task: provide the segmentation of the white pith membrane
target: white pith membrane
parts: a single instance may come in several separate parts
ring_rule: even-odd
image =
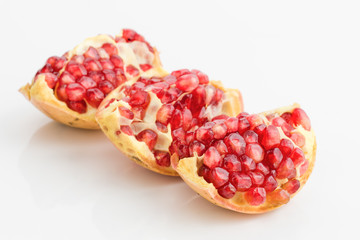
[[[153,48],[139,35],[135,32],[129,29],[120,31],[122,32],[114,38],[108,35],[100,35],[88,38],[78,45],[73,49],[60,57],[64,63],[60,69],[51,69],[53,72],[49,72],[45,69],[46,65],[40,70],[32,80],[31,84],[27,84],[20,89],[20,92],[40,110],[48,116],[64,124],[74,127],[90,129],[100,129],[95,119],[96,107],[103,98],[98,99],[96,105],[90,104],[84,96],[82,103],[86,111],[78,111],[70,109],[65,101],[60,100],[56,93],[61,75],[65,70],[72,57],[81,56],[91,48],[95,48],[100,56],[100,60],[106,60],[110,61],[110,55],[101,47],[105,44],[109,44],[117,50],[116,56],[120,57],[123,63],[123,74],[125,81],[135,76],[131,72],[126,70],[129,65],[135,72],[138,76],[162,76],[168,73],[161,66],[157,50]],[[136,40],[127,41],[123,35],[123,31],[132,32],[141,37],[140,41]],[[45,79],[51,73],[56,77],[54,86],[49,84]],[[113,86],[115,89],[120,81],[118,78]],[[106,67],[98,71],[102,73]],[[98,84],[94,89],[99,87]],[[77,84],[80,77],[76,81]],[[106,92],[102,92],[106,96]],[[141,68],[145,66],[144,70]]]
[[[266,198],[264,202],[258,205],[252,205],[248,203],[245,197],[246,191],[236,191],[235,195],[228,199],[219,195],[218,190],[222,187],[215,188],[212,182],[208,182],[201,176],[199,176],[199,170],[203,165],[205,154],[199,156],[195,153],[193,157],[191,157],[180,159],[175,153],[171,159],[173,167],[187,184],[194,190],[209,201],[224,208],[239,212],[253,214],[266,212],[277,208],[287,203],[289,199],[299,192],[306,182],[314,166],[316,151],[316,146],[315,135],[312,129],[306,131],[302,125],[297,125],[290,133],[301,133],[305,139],[305,144],[301,147],[299,147],[288,137],[284,133],[281,127],[277,127],[280,134],[280,139],[287,139],[291,141],[295,148],[300,148],[303,152],[306,160],[298,166],[296,168],[296,176],[292,176],[289,178],[279,179],[275,177],[278,184],[275,190],[266,193]],[[279,108],[275,110],[265,112],[258,114],[262,119],[265,125],[271,125],[271,123],[266,116],[279,117],[284,113],[292,113],[294,109],[299,108],[298,103],[291,106]],[[300,185],[296,191],[290,194],[281,188],[286,188],[284,184],[291,180],[294,181],[299,181]],[[257,186],[253,184],[251,188],[259,188],[263,185]],[[300,168],[303,167],[301,177],[300,174]],[[308,160],[308,166],[306,170],[305,166]],[[266,149],[265,154],[264,161],[266,161]],[[275,170],[275,168],[270,168],[269,170]]]
[[[167,175],[177,176],[176,172],[170,165],[170,154],[169,157],[169,165],[160,166],[157,162],[153,152],[160,151],[167,154],[170,146],[173,141],[172,132],[170,121],[165,127],[167,131],[160,131],[156,123],[157,119],[157,114],[159,110],[164,104],[157,95],[152,90],[153,86],[150,84],[145,87],[145,91],[149,94],[150,100],[146,108],[143,118],[138,118],[136,112],[134,118],[130,119],[121,115],[119,111],[119,107],[124,107],[131,111],[134,111],[126,99],[125,86],[130,86],[134,83],[142,80],[134,78],[134,79],[125,83],[109,94],[99,107],[96,118],[101,128],[113,144],[121,151],[137,163],[153,171]],[[217,89],[223,93],[221,100],[217,104],[212,103],[206,106],[204,117],[209,119],[220,114],[226,114],[234,116],[242,110],[242,101],[239,91],[231,89],[224,89],[220,82],[213,81],[207,84],[199,84],[202,86],[213,86],[206,88],[206,93],[212,89]],[[147,144],[143,141],[138,140],[136,136],[145,130],[152,130],[157,136],[156,143],[151,151]],[[169,103],[173,105],[187,95],[189,95],[189,92],[183,91],[178,97]],[[121,126],[128,126],[131,130],[132,134],[128,135],[121,130]],[[171,83],[169,89],[176,88],[175,83]],[[197,128],[197,125],[192,128]]]

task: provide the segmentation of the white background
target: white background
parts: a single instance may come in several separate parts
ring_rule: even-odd
[[[52,240],[63,239],[284,239],[359,239],[360,189],[359,185],[360,157],[359,107],[360,53],[360,9],[358,1],[260,1],[149,1],[7,1],[0,2],[0,80],[1,125],[0,178],[0,239]],[[318,147],[317,162],[313,173],[304,189],[284,207],[270,213],[254,216],[232,212],[213,205],[199,197],[179,179],[159,175],[139,167],[119,153],[100,131],[89,131],[74,129],[55,123],[40,113],[17,92],[19,87],[29,81],[49,56],[63,54],[87,37],[100,33],[117,34],[123,27],[136,29],[159,49],[164,67],[169,71],[181,68],[195,68],[203,70],[213,79],[222,80],[226,86],[240,89],[243,94],[246,111],[254,113],[299,102],[309,115],[317,135]]]

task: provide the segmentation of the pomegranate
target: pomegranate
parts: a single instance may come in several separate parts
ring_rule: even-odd
[[[189,142],[188,147],[198,141],[203,144],[201,151],[194,151],[183,157],[175,152],[171,158],[172,166],[189,186],[209,201],[219,206],[232,210],[245,213],[263,213],[277,208],[285,204],[304,186],[312,171],[315,162],[316,148],[315,136],[311,126],[310,119],[298,104],[258,114],[249,115],[245,113],[238,114],[238,131],[227,131],[223,135],[223,129],[213,127],[227,122],[231,117],[214,118],[198,128],[199,129],[204,127],[208,129],[212,126],[213,136],[207,136],[206,141],[197,135]],[[291,136],[302,139],[300,143]],[[215,139],[216,134],[223,138]],[[219,141],[223,141],[223,146],[220,147]]]
[[[60,122],[73,127],[92,129],[98,129],[99,127],[95,119],[96,110],[104,98],[115,88],[129,79],[140,76],[163,76],[167,74],[162,68],[157,51],[140,35],[134,31],[129,29],[123,29],[120,35],[113,37],[106,35],[100,35],[93,37],[87,39],[70,51],[66,53],[61,57],[55,56],[49,58],[46,63],[36,74],[31,83],[24,86],[19,91],[40,110],[48,116]]]
[[[140,165],[159,173],[169,175],[177,175],[176,171],[171,167],[170,156],[175,153],[182,158],[203,154],[210,141],[224,137],[228,127],[232,129],[237,122],[233,119],[219,124],[209,122],[213,117],[223,114],[234,116],[242,110],[242,101],[239,91],[231,89],[225,89],[219,82],[209,81],[208,76],[197,70],[182,69],[174,72],[164,77],[140,77],[133,81],[126,82],[109,94],[101,104],[96,115],[97,120],[101,128],[116,147]],[[218,141],[216,148],[226,147],[223,142]],[[208,160],[216,162],[220,155]]]

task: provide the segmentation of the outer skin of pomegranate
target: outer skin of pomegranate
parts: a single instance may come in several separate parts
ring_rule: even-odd
[[[190,157],[179,160],[178,156],[175,154],[171,157],[172,166],[186,183],[195,191],[209,201],[224,208],[243,213],[254,214],[267,212],[275,209],[287,203],[283,203],[267,201],[258,206],[253,206],[247,203],[244,197],[244,193],[237,192],[235,196],[230,199],[226,199],[220,196],[214,185],[205,181],[204,178],[198,175],[198,168],[202,165],[203,157]],[[305,158],[309,161],[309,166],[306,172],[302,176],[297,178],[300,182],[300,189],[295,193],[290,196],[292,197],[301,190],[301,189],[307,181],[313,169],[316,155],[316,143],[314,131],[312,130],[308,132],[301,127],[297,130],[304,134],[306,141],[305,146],[301,148],[305,154]],[[274,110],[261,113],[260,115],[266,116],[273,113],[279,113],[279,115],[285,112],[291,112],[294,108],[298,108],[299,104],[294,104],[293,106],[285,107]],[[284,137],[283,132],[280,136]]]
[[[32,84],[27,84],[18,90],[35,106],[42,112],[54,120],[72,127],[88,129],[99,129],[99,126],[95,119],[95,114],[97,109],[88,104],[86,113],[81,114],[68,108],[65,102],[59,100],[55,95],[54,90],[48,87],[43,74],[39,74],[35,82],[33,78]],[[68,52],[68,59],[75,55],[81,54],[87,50],[89,46],[98,47],[105,43],[111,43],[116,45],[114,39],[107,35],[99,35],[87,39],[77,46],[72,50]],[[153,68],[141,74],[144,76],[163,76],[168,74],[162,67],[157,50],[154,48]],[[125,48],[124,55],[124,63],[128,62],[138,65],[135,53]],[[128,43],[120,43],[124,45]],[[131,77],[127,75],[127,79]]]
[[[114,110],[121,106],[123,106],[121,102],[114,101],[108,105],[110,100],[118,97],[121,86],[116,89],[106,97],[99,107],[96,116],[96,118],[101,128],[106,135],[115,146],[132,160],[138,164],[155,172],[166,175],[174,176],[178,176],[178,173],[171,167],[163,167],[158,165],[155,160],[154,155],[149,149],[149,147],[143,142],[137,141],[135,137],[123,133],[115,134],[119,129],[119,119],[120,115],[118,111]],[[234,89],[225,89],[219,81],[211,81],[210,84],[224,91],[226,100],[223,103],[221,111],[218,115],[225,114],[232,116],[236,116],[239,112],[243,111],[242,97],[239,91]],[[168,151],[169,146],[173,140],[171,135],[171,131],[168,131],[168,134],[164,134],[162,139],[163,151]],[[159,108],[162,104],[155,94],[151,94],[152,101],[156,102]],[[146,116],[155,118],[157,110]],[[134,81],[131,80],[126,83],[129,84]],[[170,125],[168,125],[169,129]]]

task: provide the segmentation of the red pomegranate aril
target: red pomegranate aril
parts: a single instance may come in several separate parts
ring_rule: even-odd
[[[114,71],[116,78],[116,86],[118,86],[123,83],[127,80],[123,70],[119,68],[115,68]]]
[[[157,121],[158,121],[163,124],[167,125],[171,117],[174,110],[174,106],[171,104],[165,104],[161,106],[157,113],[156,117]]]
[[[176,129],[172,131],[172,135],[173,139],[175,139],[185,142],[185,132],[183,128],[179,128],[177,129]]]
[[[214,100],[213,102],[217,104],[218,103],[223,99],[224,92],[222,90],[218,89],[216,89],[216,91],[215,95]]]
[[[72,57],[71,60],[71,61],[75,62],[79,64],[83,64],[84,63],[85,57],[82,55],[76,55]]]
[[[109,93],[115,88],[112,83],[106,80],[102,81],[101,80],[98,84],[98,88],[106,95]]]
[[[237,133],[231,133],[231,134],[226,137],[225,137],[224,141],[228,148],[228,150],[232,150],[231,151],[239,156],[245,153],[245,148],[246,144],[242,136],[241,136]]]
[[[182,114],[180,110],[176,109],[175,109],[172,116],[170,120],[170,124],[173,129],[181,127],[183,123],[182,118]]]
[[[223,187],[218,188],[218,194],[222,197],[226,199],[230,199],[234,196],[236,192],[236,188],[230,183],[228,183],[222,186]]]
[[[173,71],[171,74],[171,75],[176,77],[177,78],[178,78],[183,75],[186,74],[192,73],[187,69],[181,69],[179,70]]]
[[[193,117],[191,111],[188,109],[184,109],[182,113],[183,123],[183,127],[185,131],[186,129],[186,132],[189,128],[190,129],[192,123],[192,119]]]
[[[267,126],[265,124],[261,124],[259,125],[253,129],[254,131],[258,136],[258,141],[261,142],[262,137]]]
[[[50,65],[53,69],[56,73],[57,72],[61,69],[62,69],[65,63],[66,59],[65,57],[51,56],[53,57],[48,58],[47,62],[45,63],[50,64]]]
[[[155,158],[156,162],[159,166],[165,167],[169,167],[170,165],[170,156],[168,152],[160,151],[156,150],[154,153]]]
[[[85,113],[87,110],[86,102],[83,100],[81,101],[68,101],[66,102],[68,107],[72,110],[73,110],[79,113]]]
[[[203,177],[205,181],[209,183],[211,182],[210,175],[210,169],[204,165],[203,165],[199,168],[198,173],[198,175]]]
[[[96,60],[100,58],[98,51],[93,47],[89,47],[87,51],[84,53],[84,57],[89,58],[96,59]]]
[[[242,164],[242,170],[246,172],[255,170],[256,169],[256,165],[255,161],[251,158],[245,155],[243,155],[239,158]]]
[[[209,83],[209,79],[207,75],[200,71],[195,69],[191,70],[191,72],[195,74],[197,75],[195,76],[197,76],[199,80],[199,84],[207,84]]]
[[[134,113],[129,109],[123,106],[119,106],[118,108],[120,115],[128,119],[133,119],[134,117]]]
[[[205,148],[206,148],[204,144],[200,142],[195,140],[196,141],[191,142],[189,145],[189,152],[190,156],[194,156],[195,152],[197,155],[198,156],[202,156],[204,154],[205,150]]]
[[[230,172],[241,171],[241,163],[237,157],[237,156],[233,154],[229,154],[225,156],[223,160],[223,168]]]
[[[237,132],[238,130],[238,119],[234,117],[230,117],[225,120],[225,123],[227,127],[227,132],[230,133]]]
[[[153,130],[147,129],[142,131],[136,136],[136,139],[139,141],[145,142],[146,144],[149,148],[151,150],[155,147],[158,135],[157,137],[157,135]]]
[[[179,156],[179,160],[180,159],[184,158],[189,157],[189,147],[183,143],[183,142],[179,140],[176,140],[173,142],[174,148]]]
[[[297,126],[297,125],[301,125],[305,130],[310,131],[311,129],[311,125],[310,120],[305,111],[300,108],[295,108],[292,113],[291,117],[291,121]]]
[[[98,72],[92,71],[90,72],[89,72],[87,76],[91,78],[97,83],[101,82],[101,81],[105,80],[104,74],[102,72]]]
[[[307,160],[306,159],[302,165],[300,165],[299,172],[300,177],[304,175],[306,172],[309,166],[309,161]]]
[[[215,147],[211,146],[206,151],[204,155],[203,164],[212,169],[213,168],[218,167],[216,166],[221,166],[222,162],[222,159],[219,153]]]
[[[67,71],[77,79],[85,75],[87,75],[87,72],[84,66],[72,61],[71,61],[67,64],[66,68],[66,72]]]
[[[222,155],[228,153],[228,150],[226,144],[222,141],[224,140],[219,140],[215,141],[212,145],[213,146],[217,149],[221,156]]]
[[[247,175],[248,174],[238,172],[234,172],[230,174],[229,182],[237,189],[237,191],[243,192],[246,191],[251,188],[252,184],[251,178]]]
[[[185,74],[178,77],[176,83],[175,83],[177,88],[183,91],[191,92],[192,91],[198,86],[199,82],[199,80],[197,76],[193,74],[189,73],[191,74]]]
[[[292,114],[290,112],[286,112],[281,115],[281,116],[288,124],[293,125],[293,123],[291,119],[292,118]]]
[[[97,84],[92,78],[85,76],[83,76],[83,78],[82,76],[78,82],[80,84],[86,89],[94,88],[98,85]]]
[[[239,119],[244,118],[250,114],[246,112],[242,112],[240,113],[235,117]]]
[[[250,125],[249,121],[245,118],[240,118],[238,121],[238,132],[241,134],[250,129]]]
[[[285,139],[285,138],[281,140],[279,145],[279,149],[280,149],[283,155],[284,156],[286,157],[290,155],[294,149],[294,146],[292,142],[288,139]]]
[[[122,132],[130,136],[133,136],[134,135],[132,130],[130,126],[126,125],[121,125],[120,128],[121,132]]]
[[[278,126],[276,127],[281,127],[281,128],[283,131],[285,135],[289,137],[290,135],[290,133],[294,128],[289,124],[281,117],[277,117],[272,120],[273,125]]]
[[[126,72],[130,75],[134,77],[139,75],[139,73],[140,73],[138,69],[132,65],[128,65],[127,67],[126,65]]]
[[[112,62],[108,59],[100,59],[99,61],[103,69],[113,70],[115,67]]]
[[[61,101],[62,101],[66,102],[68,99],[68,97],[66,93],[66,89],[67,85],[59,85],[59,84],[58,82],[57,87],[55,87],[55,94],[57,98]]]
[[[157,121],[155,123],[157,127],[158,130],[164,133],[167,133],[168,131],[168,130],[167,126]]]
[[[102,48],[106,51],[109,56],[115,55],[118,54],[118,51],[115,45],[108,43],[104,43],[102,46]]]
[[[83,64],[85,68],[88,72],[91,71],[99,71],[103,70],[103,68],[99,61],[98,61],[94,59],[89,58],[85,59],[85,60]]]
[[[305,156],[303,152],[300,148],[295,148],[289,157],[291,158],[293,162],[295,167],[297,167],[301,165],[305,160]]]
[[[69,73],[66,71],[64,71],[59,78],[59,84],[61,85],[73,83],[76,81],[74,76],[73,76]]]
[[[263,133],[261,141],[263,147],[267,150],[277,146],[280,142],[280,134],[277,128],[273,125],[268,125],[270,126],[266,127]]]
[[[277,178],[282,179],[287,178],[292,174],[295,167],[293,161],[289,158],[285,158],[280,164],[277,170],[276,169],[277,174]]]
[[[251,205],[254,206],[258,206],[264,203],[266,199],[266,192],[264,188],[260,187],[254,187],[256,188],[249,189],[244,195],[245,200]]]
[[[249,172],[248,174],[252,180],[253,187],[254,186],[259,186],[263,184],[264,180],[264,175],[262,173],[258,172]]]
[[[243,137],[245,141],[247,144],[252,143],[257,143],[258,141],[258,135],[252,130],[248,130],[244,132]]]
[[[305,145],[305,138],[302,134],[297,132],[293,132],[292,134],[291,132],[290,138],[297,146],[302,147]]]
[[[264,122],[260,115],[256,114],[252,114],[247,116],[246,117],[246,118],[250,124],[250,128],[251,130],[258,126],[258,125],[263,124],[264,124]]]
[[[36,75],[43,73],[53,73],[54,71],[50,64],[46,63],[48,64],[45,64],[43,68],[38,71]]]
[[[135,93],[131,95],[129,101],[129,105],[133,107],[136,106],[146,107],[149,103],[150,102],[150,98],[149,94],[145,91],[139,90],[141,91],[136,91]]]
[[[281,186],[282,189],[286,190],[289,194],[293,194],[300,188],[300,184],[299,180],[295,179],[292,179],[290,180]]]
[[[197,129],[195,135],[196,133],[196,139],[206,144],[207,144],[213,140],[214,135],[212,131],[213,130],[203,127],[201,127]]]
[[[148,64],[140,64],[139,66],[142,71],[145,72],[152,68],[152,65]]]
[[[266,154],[266,159],[268,163],[269,163],[272,168],[277,169],[279,166],[283,158],[283,155],[279,148],[273,148],[275,149],[268,150]]]
[[[195,139],[195,132],[189,131],[187,132],[186,133],[185,138],[185,142],[188,144],[194,141]]]
[[[123,61],[121,57],[117,55],[114,55],[110,57],[110,60],[114,67],[116,68],[120,68],[122,69],[124,65]]]
[[[103,71],[105,79],[112,83],[115,87],[117,85],[116,82],[117,84],[116,76],[113,70],[106,69],[104,70]]]
[[[268,166],[267,165],[263,165],[265,164],[261,162],[259,163],[257,163],[256,167],[256,171],[260,172],[265,176],[269,174],[270,172],[270,170]]]
[[[210,173],[210,177],[211,181],[216,189],[222,186],[226,183],[228,182],[229,178],[229,172],[224,169],[220,167],[216,167],[212,169],[211,169]]]
[[[84,99],[86,91],[85,88],[78,83],[72,83],[68,85],[67,86],[65,90],[69,100],[72,101],[80,101]]]
[[[262,147],[259,144],[255,143],[251,143],[246,146],[246,155],[253,159],[256,163],[261,162],[264,158],[264,151]]]
[[[104,93],[97,88],[91,88],[86,91],[86,99],[87,101],[92,107],[97,108],[100,104],[104,98],[105,97]]]
[[[214,138],[217,139],[222,139],[226,136],[227,132],[227,128],[225,124],[226,123],[216,123],[212,128],[212,130],[214,134]]]
[[[216,94],[216,89],[215,87],[211,85],[206,85],[208,86],[205,86],[206,95],[205,100],[205,105],[207,105],[207,106],[214,102],[215,100],[214,98]]]
[[[44,73],[45,79],[46,82],[49,88],[53,89],[55,87],[57,79],[57,76],[51,73]]]
[[[268,201],[274,204],[285,204],[290,201],[290,196],[288,192],[282,189],[278,189],[272,192],[268,193],[267,198]]]
[[[267,192],[271,192],[275,190],[277,188],[278,184],[274,176],[273,175],[270,175],[266,176],[266,177],[264,181],[263,186],[266,191]]]

